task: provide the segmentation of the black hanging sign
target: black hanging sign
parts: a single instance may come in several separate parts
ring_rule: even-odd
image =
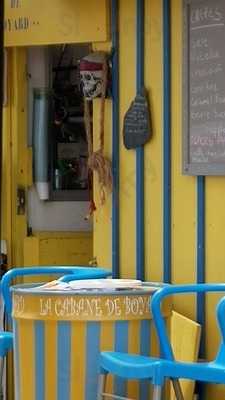
[[[128,110],[125,115],[124,121],[123,134],[124,140],[124,144],[127,149],[134,149],[138,147],[142,146],[151,138],[152,132],[150,113],[149,108],[147,96],[143,93],[141,93],[136,95],[135,99],[132,102]]]

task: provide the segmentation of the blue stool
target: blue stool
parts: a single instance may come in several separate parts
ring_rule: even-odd
[[[138,355],[131,355],[123,353],[111,352],[102,352],[100,355],[100,370],[98,390],[98,400],[109,397],[122,400],[126,398],[115,395],[110,395],[105,392],[105,387],[107,374],[110,373],[126,379],[149,379],[154,388],[153,393],[153,400],[161,400],[162,394],[162,389],[166,379],[171,379],[173,384],[177,400],[184,400],[178,378],[181,378],[219,384],[225,384],[225,297],[220,300],[217,307],[217,318],[222,338],[222,343],[218,351],[217,357],[213,362],[197,363],[192,363],[178,362],[174,360],[172,348],[167,334],[166,325],[161,312],[161,306],[162,300],[166,297],[174,294],[216,292],[225,292],[225,284],[200,284],[198,285],[178,285],[166,286],[159,290],[152,296],[151,303],[151,308],[159,341],[162,358],[145,357]]]

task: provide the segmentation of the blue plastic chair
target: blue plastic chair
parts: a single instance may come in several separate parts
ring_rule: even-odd
[[[21,277],[33,275],[35,276],[42,275],[63,275],[63,277],[59,279],[65,282],[74,280],[95,279],[106,278],[112,275],[112,272],[103,268],[76,266],[43,266],[39,267],[34,267],[14,268],[10,270],[2,277],[1,286],[2,293],[6,312],[10,317],[12,309],[12,301],[10,291],[10,287],[12,280]]]
[[[178,379],[181,378],[219,384],[225,384],[225,297],[220,300],[217,307],[217,318],[222,338],[222,342],[215,360],[211,362],[195,363],[179,362],[175,361],[171,345],[167,333],[166,325],[161,312],[161,304],[163,299],[167,296],[178,294],[216,292],[225,292],[225,284],[201,284],[197,285],[178,285],[167,286],[160,289],[152,296],[151,303],[151,308],[159,341],[162,358],[146,357],[138,355],[130,355],[125,353],[109,352],[102,352],[100,355],[100,370],[98,390],[98,400],[102,400],[108,394],[105,394],[105,387],[107,374],[110,373],[126,379],[149,379],[154,388],[153,393],[153,400],[161,400],[162,394],[162,389],[166,379],[172,380],[177,400],[182,400],[184,399]],[[115,399],[124,399],[119,396],[114,396]]]
[[[53,267],[46,266],[42,267],[34,267],[14,268],[8,271],[2,278],[1,285],[1,289],[4,302],[5,309],[8,316],[11,317],[12,306],[12,302],[10,290],[10,286],[12,282],[12,280],[18,277],[22,277],[32,275],[48,275],[52,274],[57,275],[64,275],[61,279],[65,281],[77,280],[90,279],[102,278],[106,278],[111,275],[111,271],[106,270],[102,268],[85,267],[77,266],[55,266]],[[0,331],[0,386],[2,381],[3,365],[3,360],[9,351],[13,349],[13,332]]]

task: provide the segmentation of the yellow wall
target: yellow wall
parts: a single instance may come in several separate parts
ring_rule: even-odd
[[[163,237],[162,233],[163,217],[163,158],[162,154],[163,144],[163,122],[162,117],[163,93],[162,0],[146,0],[145,48],[145,81],[150,100],[153,126],[153,137],[145,147],[145,208],[146,280],[161,281],[163,274]],[[174,283],[196,282],[196,215],[197,181],[195,177],[189,177],[181,175],[182,100],[182,0],[171,0],[172,36],[172,240],[172,279]],[[3,221],[3,235],[8,241],[10,264],[24,264],[23,246],[26,235],[26,217],[16,215],[16,184],[28,185],[29,177],[26,138],[26,82],[25,53],[23,49],[12,49],[9,53],[10,86],[9,95],[9,104],[4,113],[4,184],[6,189],[3,194],[3,202],[5,211]],[[122,140],[122,128],[124,115],[134,97],[136,88],[136,73],[135,26],[136,0],[120,0],[119,18],[120,46],[120,193],[120,261],[122,277],[135,277],[135,152],[125,150]],[[225,281],[225,274],[223,266],[225,257],[225,247],[223,243],[223,234],[225,223],[225,183],[223,177],[206,177],[206,281]],[[94,253],[99,265],[111,267],[111,196],[104,207],[100,207],[98,197],[98,186],[95,178],[95,194],[97,210],[94,216]],[[207,356],[213,358],[219,339],[215,328],[214,313],[215,297],[207,300]],[[111,101],[107,99],[105,123],[106,152],[109,156],[111,152]],[[187,298],[188,300],[176,300],[175,305],[178,311],[190,317],[195,316],[195,300]],[[207,399],[215,398],[219,400],[224,398],[224,388],[218,387],[209,388]],[[98,128],[100,103],[94,101],[94,130],[96,139]],[[110,49],[110,43],[101,43],[93,47]]]
[[[12,190],[12,179],[11,150],[11,114],[9,105],[11,102],[11,86],[8,78],[6,83],[7,93],[7,106],[3,110],[3,132],[4,130],[3,139],[3,150],[2,157],[3,155],[2,176],[2,182],[3,188],[2,195],[2,206],[4,211],[2,214],[2,224],[1,228],[3,239],[7,240],[8,254],[8,260],[11,264],[12,244],[12,217],[11,212]],[[10,56],[9,52],[6,53],[7,59],[7,64],[9,75],[9,77],[12,73],[12,68],[11,64],[9,60]]]
[[[162,4],[161,0],[146,0],[145,49],[145,83],[150,99],[153,124],[153,136],[151,140],[145,147],[145,236],[146,254],[145,259],[146,279],[154,281],[161,281],[163,274],[163,237],[162,233],[163,219],[163,123],[162,119],[163,105],[163,91]],[[183,176],[181,172],[182,154],[182,40],[183,23],[182,18],[182,0],[171,0],[172,34],[172,214],[172,283],[185,283],[196,282],[196,270],[197,182],[195,177]],[[121,277],[135,277],[136,252],[135,225],[135,165],[136,159],[134,150],[127,151],[123,146],[122,131],[124,115],[135,95],[136,81],[136,51],[135,20],[136,0],[120,0],[119,28],[120,40],[120,226],[120,265]],[[225,185],[224,178],[206,177],[206,282],[225,281],[224,267],[225,253],[225,247],[223,243],[225,220],[225,209],[224,205],[225,191]],[[94,253],[99,265],[111,266],[111,199],[109,198],[106,206],[98,208],[94,218]],[[219,341],[218,331],[215,327],[215,307],[217,296],[207,300],[207,324],[206,329],[207,357],[212,358],[215,354]],[[178,311],[191,318],[195,317],[195,298],[190,297],[175,299],[175,306]],[[218,386],[209,388],[206,399],[223,399],[225,395],[225,387]],[[111,145],[111,136],[106,128],[107,152]]]
[[[83,232],[41,232],[39,233],[35,233],[35,236],[26,237],[24,241],[24,265],[28,266],[39,265],[74,265],[79,263],[81,265],[87,265],[92,258],[92,233]]]
[[[7,99],[7,103],[4,109],[3,163],[3,189],[2,193],[3,209],[3,215],[2,236],[7,242],[8,260],[9,266],[13,264],[23,265],[23,240],[26,235],[26,216],[19,216],[16,214],[17,202],[17,187],[22,187],[26,188],[27,182],[27,158],[26,135],[26,120],[27,116],[26,97],[26,64],[25,51],[14,49],[12,50],[7,50],[7,78],[8,84]]]
[[[146,216],[146,278],[153,280],[162,280],[162,272],[161,268],[162,260],[161,240],[162,236],[162,103],[163,99],[162,94],[162,5],[160,1],[146,1],[146,22],[145,27],[146,37],[145,80],[151,104],[153,129],[154,133],[151,142],[145,146],[145,164],[146,202],[145,206]],[[136,4],[135,0],[122,0],[120,4],[120,83],[120,144],[120,224],[121,240],[120,244],[121,258],[121,272],[123,276],[135,277],[135,177],[136,159],[134,151],[127,151],[124,147],[122,141],[122,128],[124,115],[135,95],[136,85],[135,17]],[[97,204],[98,208],[94,218],[95,232],[94,237],[94,252],[99,264],[111,264],[111,199],[109,198],[106,206],[100,207],[97,197]],[[111,138],[107,122],[105,131],[106,143],[106,155],[111,147]],[[95,119],[99,119],[97,105]],[[103,237],[105,244],[102,248]]]

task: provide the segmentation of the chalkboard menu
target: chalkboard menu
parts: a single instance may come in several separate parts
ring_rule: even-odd
[[[191,175],[225,175],[225,0],[184,0],[184,32],[183,97],[183,173]]]

